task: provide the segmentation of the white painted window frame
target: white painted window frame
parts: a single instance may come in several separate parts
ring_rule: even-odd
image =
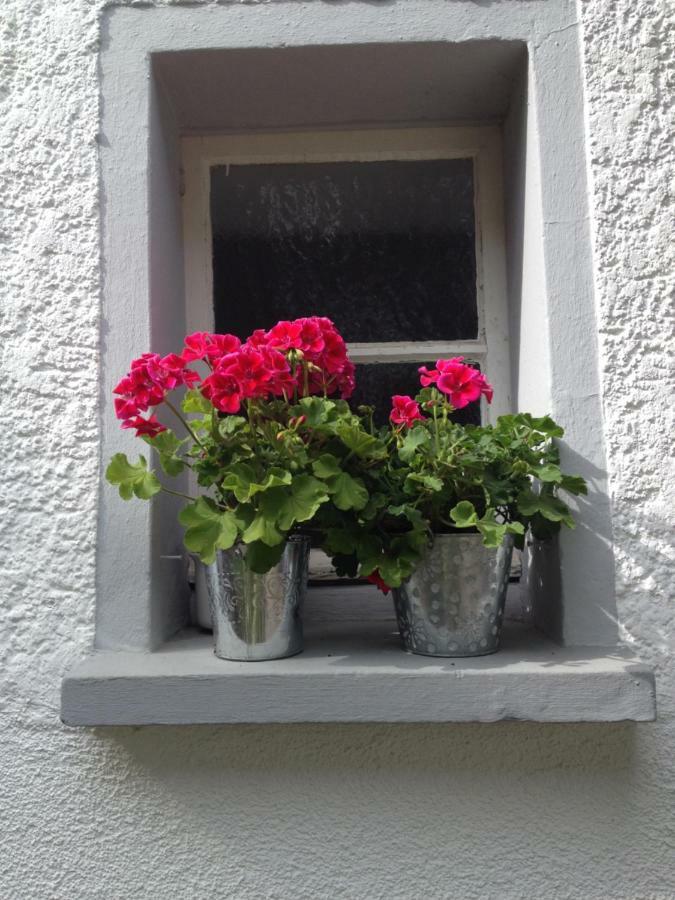
[[[505,239],[504,234],[501,131],[497,126],[313,131],[186,136],[181,139],[186,320],[188,331],[214,330],[212,246],[212,232],[210,216],[210,171],[211,167],[260,164],[473,158],[474,168],[478,334],[477,340],[452,341],[357,343],[349,344],[350,356],[355,363],[426,361],[460,354],[478,362],[495,389],[494,402],[482,408],[483,421],[493,422],[497,416],[511,411],[511,398]]]

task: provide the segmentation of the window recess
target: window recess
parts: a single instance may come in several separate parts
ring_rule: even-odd
[[[587,426],[601,421],[583,95],[579,26],[569,2],[468,4],[461,15],[449,16],[446,0],[411,0],[410,4],[362,4],[358,17],[336,4],[220,4],[107,9],[101,19],[100,167],[102,232],[101,455],[104,460],[122,447],[108,398],[132,353],[175,351],[187,331],[215,328],[209,198],[212,167],[235,166],[467,160],[473,161],[477,334],[466,339],[446,334],[350,339],[352,353],[360,365],[419,363],[455,353],[476,360],[499,390],[485,420],[516,408],[551,414],[566,426],[562,455],[592,486],[578,511],[579,526],[547,554],[537,549],[527,574],[538,630],[508,628],[500,654],[456,664],[409,658],[397,647],[390,598],[365,602],[359,585],[350,606],[344,589],[315,588],[309,605],[306,653],[277,665],[226,664],[212,656],[209,636],[184,628],[188,604],[175,497],[130,506],[102,485],[97,540],[96,632],[93,653],[72,668],[62,683],[62,718],[71,725],[281,721],[647,721],[655,717],[654,676],[619,640],[603,430]],[[470,122],[476,126],[429,127],[429,123]],[[571,352],[584,366],[570,365]]]

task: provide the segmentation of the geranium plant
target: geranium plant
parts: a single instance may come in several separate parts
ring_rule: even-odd
[[[344,464],[374,442],[346,402],[354,387],[354,370],[342,338],[329,318],[310,317],[280,322],[269,330],[257,330],[244,342],[229,334],[196,333],[187,337],[181,353],[164,356],[144,353],[115,388],[115,409],[123,428],[131,429],[155,451],[164,476],[175,477],[192,469],[203,495],[194,498],[167,486],[142,455],[134,464],[122,453],[115,454],[105,474],[124,499],[148,499],[162,490],[187,500],[178,517],[185,528],[185,545],[206,563],[213,562],[217,549],[227,549],[240,540],[248,545],[246,560],[252,571],[265,572],[280,559],[287,534],[309,525],[325,504],[343,513],[363,509],[370,499],[362,477],[350,474]],[[173,417],[173,428],[156,418],[158,409]]]
[[[481,399],[492,402],[493,389],[479,370],[459,358],[438,361],[435,369],[420,368],[421,389],[416,397],[393,395],[389,426],[372,435],[376,448],[385,448],[386,465],[363,458],[347,460],[352,476],[362,479],[371,498],[366,508],[345,513],[326,509],[325,545],[340,572],[365,576],[383,589],[398,586],[414,570],[433,534],[470,529],[479,533],[487,546],[497,547],[509,533],[521,547],[528,528],[535,538],[548,538],[562,526],[575,527],[571,512],[559,493],[579,494],[587,492],[583,478],[562,473],[555,439],[563,436],[563,430],[548,416],[536,418],[528,414],[500,416],[495,425],[477,426],[456,424],[451,413]]]

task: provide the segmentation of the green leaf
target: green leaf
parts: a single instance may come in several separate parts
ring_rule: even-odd
[[[354,537],[347,529],[336,528],[332,528],[327,530],[325,537],[325,547],[328,553],[332,555],[348,555],[352,554],[356,547],[356,543]]]
[[[382,539],[373,534],[365,533],[359,536],[357,547],[359,558],[363,561],[373,557],[378,558],[382,555],[384,547]]]
[[[259,514],[254,519],[242,535],[243,542],[248,544],[256,541],[260,541],[269,546],[275,546],[284,540],[285,536],[277,530],[273,522],[263,514]]]
[[[419,473],[411,473],[406,478],[406,486],[409,483],[421,484],[430,491],[438,492],[442,490],[444,486],[444,484],[442,480],[436,476]]]
[[[388,497],[384,493],[376,492],[371,494],[367,503],[360,512],[361,512],[361,520],[370,520],[376,517],[379,511],[387,505]]]
[[[251,483],[249,490],[249,498],[258,493],[264,492],[272,488],[284,485],[290,484],[292,480],[291,472],[277,467],[272,467],[269,471],[266,477],[262,483]]]
[[[249,568],[254,572],[261,574],[266,572],[279,562],[283,553],[285,546],[284,542],[271,546],[260,541],[255,541],[248,545],[246,553],[246,562]]]
[[[558,465],[546,464],[532,469],[532,474],[542,482],[551,483],[560,483],[562,480],[562,474]]]
[[[214,562],[216,549],[227,549],[235,543],[238,533],[237,524],[233,512],[220,510],[210,498],[200,497],[197,501],[183,508],[179,515],[179,521],[186,529],[184,541],[187,549],[198,554],[203,562],[208,564]]]
[[[388,557],[381,560],[377,568],[380,576],[388,587],[393,588],[399,587],[406,577],[410,574],[408,566],[404,565],[400,559],[393,559]]]
[[[370,458],[377,459],[384,458],[387,454],[386,448],[382,441],[367,432],[358,425],[345,422],[340,422],[337,428],[337,434],[347,448],[357,456],[363,458]]]
[[[256,473],[251,465],[241,462],[230,466],[222,482],[222,487],[226,490],[232,491],[239,502],[243,503],[248,501],[256,494],[278,486],[290,484],[292,477],[289,472],[277,467],[272,467],[262,483],[256,481]]]
[[[483,543],[488,547],[499,547],[502,543],[506,534],[523,535],[525,530],[523,524],[519,522],[501,523],[497,522],[494,517],[495,513],[494,509],[488,509],[485,514],[477,523],[477,527],[483,538]]]
[[[172,431],[166,430],[158,434],[154,437],[145,437],[144,439],[158,454],[160,463],[164,471],[171,476],[175,476],[181,473],[185,469],[185,464],[181,458],[176,455],[176,451],[187,441],[180,441]]]
[[[324,454],[312,463],[312,467],[314,474],[319,478],[326,479],[341,475],[340,466],[336,457],[331,454]]]
[[[187,413],[209,413],[213,410],[213,406],[202,394],[198,389],[191,389],[185,392],[182,404],[182,410]]]
[[[386,512],[394,516],[400,516],[406,518],[414,528],[426,530],[426,523],[424,518],[419,510],[412,506],[407,504],[391,505],[387,507]]]
[[[108,481],[112,484],[118,486],[120,496],[126,500],[131,499],[133,495],[141,499],[149,499],[161,490],[161,485],[154,473],[147,468],[147,461],[144,456],[139,456],[139,463],[135,464],[130,463],[125,453],[118,453],[113,456],[105,474]]]
[[[532,491],[528,490],[520,493],[517,498],[517,505],[519,512],[526,516],[532,516],[538,513],[546,519],[552,522],[559,522],[570,528],[574,528],[574,522],[569,510],[565,503],[550,493],[544,492],[536,494]]]
[[[290,489],[278,487],[272,489],[263,494],[260,499],[260,508],[263,515],[270,521],[274,523],[283,531],[289,531],[295,523],[311,520],[321,505],[330,498],[325,484],[312,476],[306,474],[302,474],[293,478]]]
[[[513,489],[512,485],[508,479],[495,477],[489,473],[485,473],[482,479],[484,489],[488,492],[491,507],[496,507],[502,505],[507,505],[512,501],[513,493]]]
[[[316,427],[327,422],[331,413],[335,408],[335,402],[319,397],[305,397],[298,402],[299,414],[305,415],[307,424],[311,427]]]
[[[584,478],[580,476],[563,475],[560,484],[560,488],[575,495],[586,495],[588,492],[588,487]]]
[[[249,497],[249,488],[256,478],[254,469],[246,463],[241,462],[230,465],[221,483],[223,489],[234,492],[236,499],[240,502],[246,502]]]
[[[526,421],[533,429],[549,437],[562,437],[564,434],[564,429],[558,425],[550,416],[546,416],[535,418],[528,414],[522,414]]]
[[[429,443],[429,435],[426,429],[420,426],[414,426],[406,435],[398,451],[398,455],[403,462],[410,462],[419,448],[424,445]]]
[[[472,527],[477,525],[478,521],[478,517],[473,503],[466,501],[460,501],[454,508],[450,510],[450,515],[452,519],[459,528]]]
[[[247,420],[243,417],[235,415],[228,415],[219,420],[218,429],[221,436],[228,437],[234,434],[247,425]]]
[[[367,503],[369,497],[368,492],[362,480],[354,478],[346,472],[342,472],[335,478],[331,479],[328,485],[332,501],[337,508],[344,511],[352,509],[357,510],[363,509]]]

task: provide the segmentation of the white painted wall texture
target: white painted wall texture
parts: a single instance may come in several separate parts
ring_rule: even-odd
[[[675,710],[672,509],[672,353],[672,91],[675,13],[672,0],[586,0],[582,5],[603,384],[615,518],[619,613],[625,635],[658,670],[659,722],[643,726],[349,726],[70,730],[58,722],[60,676],[92,646],[94,616],[94,559],[98,471],[99,251],[97,35],[103,2],[93,0],[4,0],[0,6],[0,118],[2,431],[0,566],[2,570],[0,733],[0,895],[3,899],[250,898],[563,898],[609,900],[675,897]],[[345,3],[345,16],[359,4]]]

